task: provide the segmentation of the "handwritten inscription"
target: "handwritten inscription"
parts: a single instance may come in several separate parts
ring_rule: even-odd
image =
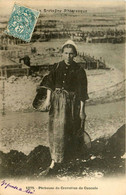
[[[1,183],[1,187],[2,185],[4,189],[10,188],[16,190],[27,193],[28,194],[32,194],[35,192],[34,188],[32,192],[29,188],[25,190],[22,189],[22,188],[15,185],[13,185],[9,183],[7,183],[4,179]]]

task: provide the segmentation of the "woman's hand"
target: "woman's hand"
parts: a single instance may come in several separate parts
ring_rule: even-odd
[[[43,111],[48,111],[50,109],[51,101],[51,92],[48,88],[47,93],[47,98],[45,100],[41,109]]]
[[[80,116],[81,120],[85,120],[86,116],[85,111],[85,102],[81,101],[80,102]]]
[[[42,107],[42,111],[48,111],[50,107],[51,103],[49,99],[47,97],[44,102]]]
[[[85,112],[81,111],[80,112],[80,116],[81,120],[85,120],[86,116]]]

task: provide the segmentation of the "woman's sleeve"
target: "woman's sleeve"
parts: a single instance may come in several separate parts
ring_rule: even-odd
[[[54,64],[53,70],[47,75],[45,76],[40,84],[41,87],[44,88],[48,89],[52,91],[56,90],[55,89],[55,71],[57,64]]]
[[[88,88],[87,90],[88,86],[88,85],[86,73],[84,69],[82,68],[80,68],[78,73],[77,76],[77,81],[78,85],[77,90],[78,97],[80,101],[84,101],[88,99],[89,99],[88,92]]]

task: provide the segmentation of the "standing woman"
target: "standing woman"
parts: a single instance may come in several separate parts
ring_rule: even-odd
[[[49,145],[52,161],[50,168],[54,167],[55,163],[60,163],[68,159],[72,156],[79,153],[81,151],[83,144],[83,138],[78,136],[78,129],[80,129],[81,119],[85,119],[86,115],[85,114],[85,102],[88,98],[87,89],[87,79],[86,74],[83,68],[74,61],[74,59],[77,55],[77,48],[73,41],[69,40],[62,47],[62,55],[63,59],[60,63],[54,64],[53,70],[44,78],[42,82],[42,86],[47,89],[47,97],[42,108],[46,110],[46,109],[50,108],[49,113],[49,126],[48,130],[49,140]]]

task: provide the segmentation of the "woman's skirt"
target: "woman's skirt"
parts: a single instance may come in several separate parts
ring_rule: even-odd
[[[60,163],[64,160],[68,160],[75,157],[75,156],[79,154],[82,149],[83,143],[83,138],[78,136],[78,130],[80,129],[80,125],[81,121],[79,116],[80,108],[80,104],[75,95],[73,92],[68,92],[64,90],[58,89],[53,92],[51,106],[49,114],[49,130],[48,128],[49,136],[49,145],[50,149],[51,157],[55,162]]]

